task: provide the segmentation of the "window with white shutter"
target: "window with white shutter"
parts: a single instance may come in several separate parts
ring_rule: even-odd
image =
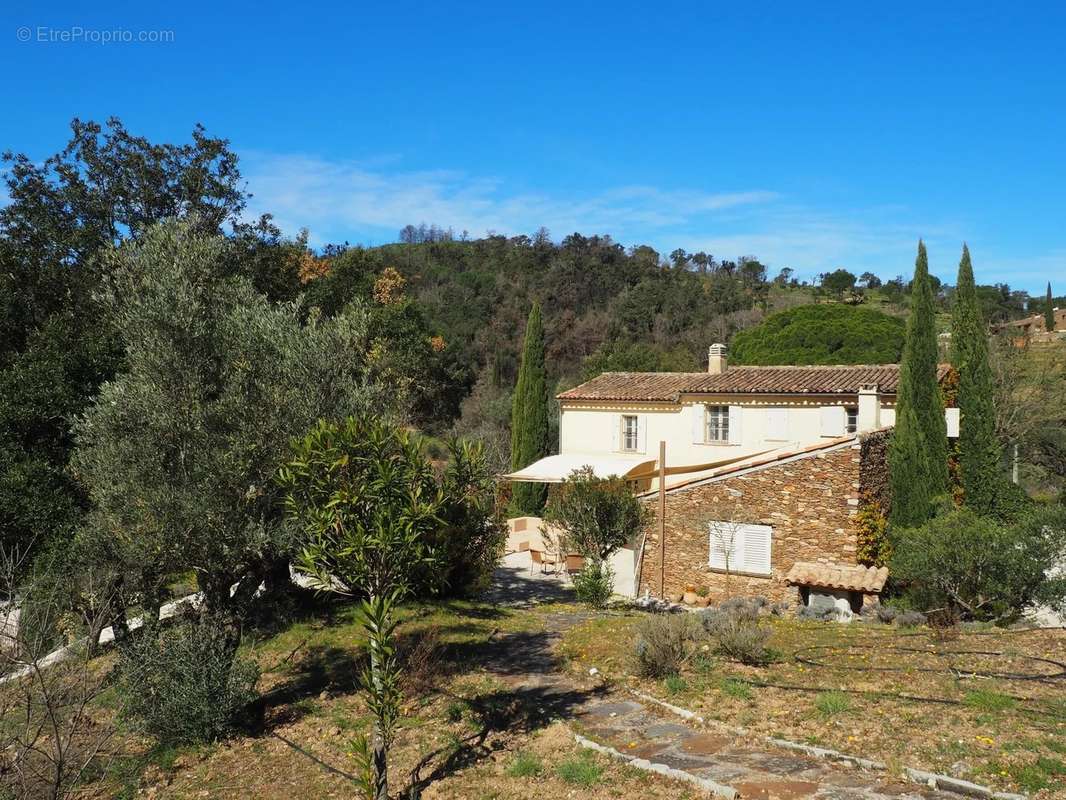
[[[711,569],[754,575],[771,575],[771,563],[772,531],[771,526],[728,522],[711,522],[709,528],[710,537],[709,558],[709,565]]]
[[[840,437],[845,435],[846,419],[846,412],[844,407],[840,406],[824,406],[820,408],[821,418],[821,435],[828,437]]]

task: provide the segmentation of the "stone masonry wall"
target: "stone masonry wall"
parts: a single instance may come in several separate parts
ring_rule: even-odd
[[[709,588],[712,600],[717,602],[730,596],[759,594],[776,601],[798,599],[797,589],[785,585],[785,576],[796,561],[856,564],[857,528],[855,521],[859,497],[860,451],[857,444],[702,485],[674,490],[666,494],[666,595],[683,592],[686,585]],[[729,521],[772,526],[771,578],[722,574],[709,569],[709,526],[710,521]],[[658,496],[644,498],[651,508],[652,516],[646,539],[639,591],[658,595],[660,580],[660,550],[658,520]]]

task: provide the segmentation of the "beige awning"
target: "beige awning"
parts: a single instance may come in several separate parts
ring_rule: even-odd
[[[502,476],[505,480],[545,483],[560,483],[569,478],[574,471],[589,467],[597,478],[605,478],[613,476],[628,477],[631,473],[648,472],[656,465],[657,459],[644,456],[634,456],[591,454],[561,454],[545,457],[518,471]]]
[[[631,456],[608,454],[579,454],[554,455],[543,458],[521,470],[502,476],[503,480],[552,483],[560,483],[569,478],[575,470],[591,468],[595,477],[602,478],[616,476],[631,480],[646,480],[658,477],[658,459],[645,456]],[[686,475],[712,470],[747,460],[769,451],[734,456],[700,464],[666,466],[667,476]]]

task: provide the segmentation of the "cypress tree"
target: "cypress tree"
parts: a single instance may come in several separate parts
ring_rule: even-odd
[[[521,469],[548,454],[548,399],[544,352],[544,334],[539,304],[534,302],[527,321],[522,359],[512,404],[511,437],[511,470]],[[513,485],[512,512],[516,515],[539,515],[543,509],[547,487],[543,483],[517,482]]]
[[[1046,295],[1045,314],[1045,328],[1047,332],[1053,332],[1055,329],[1055,323],[1052,291],[1050,282],[1048,282]]]
[[[987,332],[978,301],[968,247],[964,245],[958,273],[952,323],[952,362],[959,374],[958,401],[960,412],[959,460],[965,505],[982,516],[992,513],[995,503],[1001,453],[995,432],[995,411],[993,397],[993,380],[988,354]]]
[[[892,493],[892,522],[899,526],[918,525],[926,520],[930,512],[930,498],[946,492],[948,487],[947,442],[943,400],[937,378],[937,343],[935,329],[935,308],[924,243],[920,241],[911,291],[911,305],[897,391],[896,424],[889,452],[890,482]]]
[[[924,436],[914,409],[910,404],[903,404],[897,401],[896,419],[889,450],[891,503],[890,512],[890,521],[893,527],[911,527],[920,525],[926,521],[930,514],[932,495],[928,478],[928,465],[923,453],[924,447]]]

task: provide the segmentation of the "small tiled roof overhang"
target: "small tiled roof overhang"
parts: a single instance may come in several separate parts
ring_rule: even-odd
[[[829,563],[798,562],[793,565],[786,578],[787,584],[850,591],[858,591],[871,594],[881,593],[889,573],[887,567],[876,568],[857,565],[841,565]]]
[[[881,394],[895,394],[899,378],[899,364],[853,366],[731,366],[720,374],[700,373],[651,373],[607,372],[556,396],[561,400],[595,400],[676,402],[680,394],[857,394],[862,385],[876,385]],[[938,380],[942,381],[951,370],[948,364],[938,366]]]

